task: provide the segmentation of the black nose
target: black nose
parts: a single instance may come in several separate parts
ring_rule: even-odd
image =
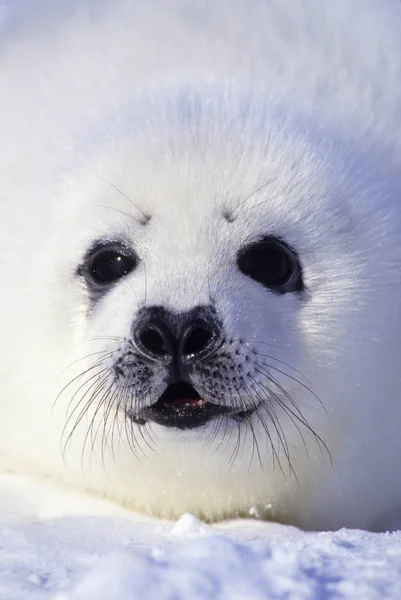
[[[221,337],[219,324],[214,309],[210,307],[196,307],[190,312],[179,314],[173,314],[160,307],[149,307],[142,310],[134,326],[134,340],[139,350],[144,354],[153,359],[169,361],[173,359],[179,359],[184,362],[202,358],[211,353],[215,350]]]

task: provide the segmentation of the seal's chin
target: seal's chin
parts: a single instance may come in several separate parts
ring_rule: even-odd
[[[184,382],[177,382],[168,386],[156,403],[143,409],[137,414],[132,411],[127,411],[127,417],[137,424],[144,424],[147,422],[153,422],[166,427],[171,427],[181,429],[191,429],[203,426],[212,419],[224,415],[233,417],[237,419],[244,419],[254,411],[256,407],[246,411],[235,412],[232,408],[212,403],[203,399],[191,384]]]

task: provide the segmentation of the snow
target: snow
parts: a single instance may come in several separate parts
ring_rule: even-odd
[[[143,517],[105,501],[66,490],[61,490],[8,474],[1,474],[0,479],[0,600],[111,600],[154,599],[160,600],[199,599],[259,600],[266,599],[304,600],[345,599],[377,600],[401,598],[401,532],[377,534],[343,529],[337,532],[307,533],[294,528],[251,520],[238,520],[212,526],[202,523],[192,515],[185,514],[175,523]]]

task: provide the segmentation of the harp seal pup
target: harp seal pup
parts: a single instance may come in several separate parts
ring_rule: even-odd
[[[393,0],[290,0],[199,2],[180,0],[140,2],[39,0],[12,3],[1,24],[0,143],[0,321],[2,336],[0,370],[0,468],[47,479],[62,485],[85,489],[151,515],[173,518],[188,510],[208,520],[254,515],[312,529],[351,527],[381,529],[393,523],[401,502],[401,221],[401,85],[401,4]]]

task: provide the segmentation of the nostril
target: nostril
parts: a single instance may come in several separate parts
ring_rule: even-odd
[[[219,349],[222,339],[221,325],[216,315],[216,311],[212,307],[202,306],[196,307],[190,311],[176,314],[168,311],[159,306],[142,308],[133,324],[132,331],[132,339],[134,346],[143,356],[168,366],[173,369],[180,369],[185,363],[185,368],[191,363],[204,360]],[[177,375],[173,373],[172,378]]]
[[[170,353],[171,349],[167,339],[165,335],[155,327],[150,327],[140,333],[139,338],[140,342],[145,349],[151,353],[160,356],[164,356]]]
[[[182,351],[183,355],[187,356],[194,355],[198,354],[204,350],[208,347],[213,337],[213,331],[206,325],[201,325],[197,325],[192,327],[185,333],[182,345]]]

